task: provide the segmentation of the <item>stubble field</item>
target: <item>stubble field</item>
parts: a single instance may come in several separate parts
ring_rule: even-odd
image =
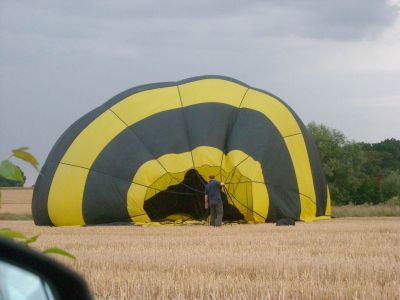
[[[27,215],[31,215],[31,204],[32,200],[33,188],[0,188],[0,216],[6,214],[15,214],[19,215],[23,214]]]
[[[54,257],[84,275],[96,299],[310,299],[400,299],[400,218],[389,218],[370,218],[338,219],[308,223],[298,223],[293,227],[277,227],[272,224],[244,225],[227,225],[217,228],[202,226],[171,226],[153,227],[119,226],[67,227],[54,228],[48,227],[37,227],[30,221],[0,221],[0,228],[9,227],[29,235],[42,234],[33,247],[40,249],[52,246],[62,247],[77,257],[76,261],[61,257]]]

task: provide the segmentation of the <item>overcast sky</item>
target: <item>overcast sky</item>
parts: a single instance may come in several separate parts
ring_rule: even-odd
[[[272,92],[287,102],[298,114],[306,124],[313,120],[341,131],[350,139],[357,141],[376,142],[392,137],[400,139],[400,33],[399,0],[346,0],[338,1],[302,0],[257,1],[253,0],[199,1],[178,0],[172,1],[53,1],[0,0],[0,160],[8,157],[10,149],[28,145],[43,165],[52,146],[67,127],[80,117],[118,93],[133,86],[155,82],[180,80],[191,76],[214,74],[230,76],[256,87]],[[20,163],[28,178],[28,184],[34,183],[36,176],[32,168]]]

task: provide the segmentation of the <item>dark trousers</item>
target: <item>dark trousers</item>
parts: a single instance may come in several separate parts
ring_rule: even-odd
[[[222,222],[223,214],[223,205],[222,203],[220,204],[210,204],[210,225],[213,226],[220,226]]]

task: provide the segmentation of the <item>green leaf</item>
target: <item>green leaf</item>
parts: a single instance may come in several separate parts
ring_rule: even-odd
[[[22,239],[26,240],[27,238],[23,233],[9,229],[10,228],[1,228],[0,231],[0,236],[2,236],[8,238],[15,239],[13,238]]]
[[[39,170],[38,166],[39,164],[35,157],[30,153],[26,151],[26,150],[30,149],[27,147],[19,147],[21,148],[13,149],[12,151],[14,156],[23,160],[26,162],[30,163],[38,172]]]
[[[40,235],[37,235],[33,236],[25,240],[24,243],[28,244],[32,243],[36,241]]]
[[[52,254],[50,253],[62,255],[73,259],[76,259],[76,257],[64,250],[59,248],[53,247],[54,248],[50,248],[43,251],[43,253],[48,254]]]
[[[3,160],[0,165],[0,176],[1,176],[9,180],[17,181],[20,182],[24,182],[24,180],[21,171],[18,166],[15,165],[8,160]]]
[[[29,147],[25,146],[23,147],[22,147],[12,150],[15,151],[24,151],[29,150]]]

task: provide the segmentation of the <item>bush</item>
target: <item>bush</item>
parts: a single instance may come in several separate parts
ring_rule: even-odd
[[[381,191],[382,197],[384,201],[388,200],[394,197],[400,197],[400,172],[391,172],[390,174],[383,179],[381,186]]]

